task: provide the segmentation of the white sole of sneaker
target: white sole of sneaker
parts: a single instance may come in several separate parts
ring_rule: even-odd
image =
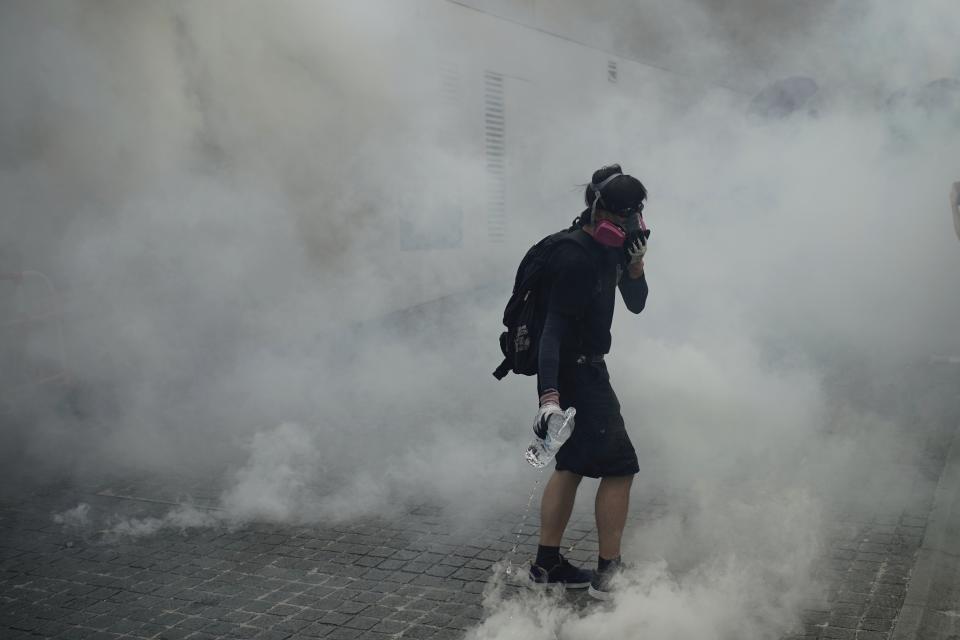
[[[590,587],[590,582],[576,583],[543,583],[531,581],[527,582],[529,587],[535,589],[545,589],[556,586],[561,586],[567,589],[585,589]]]
[[[583,583],[566,583],[564,588],[571,589],[585,589],[590,586],[590,582],[585,582]]]
[[[591,584],[588,590],[588,594],[595,599],[603,601],[609,601],[613,599],[613,594],[609,592],[602,591],[595,589]]]

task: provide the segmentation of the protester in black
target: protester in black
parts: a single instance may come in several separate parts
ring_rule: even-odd
[[[550,284],[546,320],[539,347],[538,388],[541,406],[534,429],[541,428],[551,415],[573,405],[577,411],[573,434],[556,455],[556,468],[545,488],[541,504],[541,532],[537,558],[531,569],[531,578],[538,584],[560,583],[572,588],[589,586],[591,595],[603,599],[609,598],[611,574],[620,566],[620,541],[626,520],[632,478],[639,470],[637,457],[624,425],[617,397],[613,390],[604,359],[611,346],[611,331],[617,288],[630,312],[640,313],[645,305],[648,291],[643,262],[648,232],[636,232],[624,239],[627,217],[640,215],[647,193],[638,179],[622,173],[617,164],[595,172],[584,196],[588,207],[575,222],[570,232],[587,236],[589,242],[565,243],[554,252],[549,263]],[[596,518],[599,541],[598,572],[594,575],[576,568],[559,555],[559,546],[574,504],[577,489],[583,476],[601,479],[596,498]]]

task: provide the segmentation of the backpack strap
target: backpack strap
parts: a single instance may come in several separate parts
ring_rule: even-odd
[[[590,258],[592,257],[591,250],[592,250],[593,242],[592,238],[586,232],[581,229],[578,229],[567,234],[565,240],[574,242],[583,248]]]
[[[521,273],[526,265],[522,263],[514,284],[513,292],[530,289],[532,283],[543,274],[539,273],[549,265],[555,251],[563,244],[574,243],[582,247],[589,259],[590,237],[579,229],[573,232],[567,231],[561,231],[546,237],[530,250],[540,249],[540,255],[537,259],[540,267],[531,269],[526,278],[521,279]]]
[[[556,240],[550,248],[550,253],[547,259],[547,264],[552,259],[554,251],[564,244],[575,244],[582,249],[588,261],[595,264],[596,260],[592,248],[593,241],[591,237],[581,229],[570,232],[562,232],[556,236]]]

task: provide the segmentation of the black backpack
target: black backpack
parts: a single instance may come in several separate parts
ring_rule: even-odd
[[[500,335],[500,348],[505,358],[492,374],[499,380],[505,377],[510,371],[524,375],[536,375],[538,371],[539,343],[546,316],[546,303],[547,265],[555,249],[562,244],[569,242],[575,243],[587,250],[589,237],[578,229],[558,232],[544,238],[527,251],[518,268],[512,293],[505,308],[503,322],[507,330]]]

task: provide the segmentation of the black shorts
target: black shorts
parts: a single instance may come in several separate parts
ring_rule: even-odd
[[[592,478],[633,475],[639,472],[638,460],[632,443],[626,431],[619,402],[612,388],[606,364],[602,361],[578,363],[562,362],[559,373],[559,390],[562,407],[574,406],[576,410],[574,431],[570,438],[556,454],[556,468]]]

